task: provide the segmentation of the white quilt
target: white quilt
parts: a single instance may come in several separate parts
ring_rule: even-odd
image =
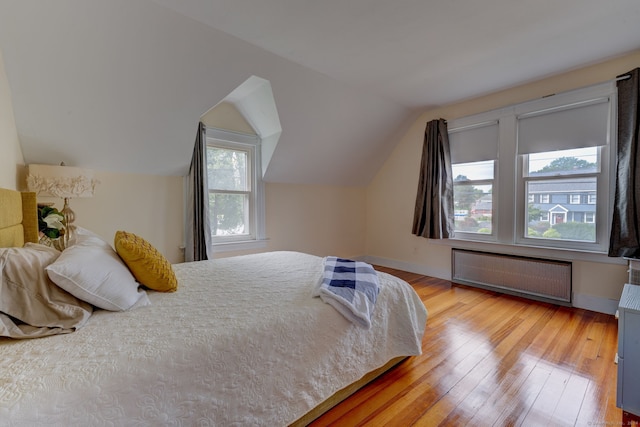
[[[380,272],[380,289],[371,329],[366,330],[351,323],[331,307],[311,295],[322,273],[322,258],[294,252],[274,252],[208,261],[174,265],[180,284],[177,292],[172,294],[148,293],[153,305],[126,312],[96,311],[83,328],[71,334],[23,341],[0,340],[0,426],[242,426],[251,425],[284,426],[294,421],[338,390],[397,356],[420,354],[427,310],[409,284]]]

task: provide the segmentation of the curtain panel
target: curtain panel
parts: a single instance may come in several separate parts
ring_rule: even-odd
[[[412,232],[413,234],[427,238],[436,239],[442,239],[453,237],[454,227],[454,215],[453,184],[451,160],[447,123],[443,118],[427,122],[425,133],[417,194],[416,199]]]
[[[189,173],[187,177],[187,182],[185,244],[185,261],[197,261],[209,259],[211,241],[209,215],[209,206],[206,155],[206,128],[204,124],[199,122]]]
[[[617,170],[614,206],[608,255],[612,257],[635,257],[640,256],[640,234],[639,230],[640,216],[640,172],[638,166],[640,123],[638,119],[640,95],[640,68],[637,68],[619,77],[630,76],[617,82],[618,95],[617,158]]]

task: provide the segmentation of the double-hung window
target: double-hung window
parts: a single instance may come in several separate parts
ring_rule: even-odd
[[[249,243],[263,239],[264,209],[260,168],[259,138],[252,136],[208,128],[206,157],[209,199],[209,217],[214,250],[222,244]],[[231,249],[243,249],[238,246]]]
[[[527,106],[527,111],[517,116],[517,142],[520,168],[519,172],[520,188],[527,195],[544,192],[551,196],[547,203],[528,203],[518,222],[522,232],[519,237],[520,243],[564,248],[602,250],[607,238],[608,223],[597,219],[607,217],[608,205],[589,204],[588,199],[597,200],[597,194],[607,194],[609,182],[608,170],[611,104],[609,94],[595,94],[580,100],[561,102],[551,106],[540,102]],[[599,198],[607,203],[608,197]]]
[[[455,238],[465,240],[488,240],[504,244],[606,252],[608,241],[609,217],[613,181],[609,175],[613,171],[612,156],[615,151],[615,87],[613,83],[606,83],[460,119],[449,121],[449,133],[454,183]]]
[[[494,223],[495,219],[494,210],[495,205],[498,137],[498,122],[494,120],[451,128],[449,132],[454,189],[454,207],[455,217],[454,228],[456,235],[481,240],[493,240],[495,236],[494,229]]]

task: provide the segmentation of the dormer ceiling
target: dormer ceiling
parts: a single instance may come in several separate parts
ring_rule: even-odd
[[[266,174],[266,181],[342,185],[367,185],[393,148],[400,134],[422,109],[474,97],[608,59],[640,48],[640,2],[633,0],[587,1],[582,0],[518,2],[508,0],[431,2],[427,1],[370,2],[365,0],[304,2],[293,0],[25,0],[0,2],[0,48],[10,86],[17,128],[26,163],[60,163],[102,170],[183,176],[188,167],[199,118],[254,75],[270,83],[282,130]]]

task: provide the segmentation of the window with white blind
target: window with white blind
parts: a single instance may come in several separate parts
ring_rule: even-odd
[[[449,133],[454,189],[455,232],[457,236],[483,240],[495,240],[494,225],[494,215],[496,163],[498,152],[498,122],[494,120],[455,128],[450,128]]]
[[[611,162],[615,148],[615,87],[612,82],[598,85],[448,122],[454,183],[454,200],[456,212],[456,238],[468,240],[488,240],[500,243],[602,252],[607,248],[612,179],[609,174],[616,171]]]

